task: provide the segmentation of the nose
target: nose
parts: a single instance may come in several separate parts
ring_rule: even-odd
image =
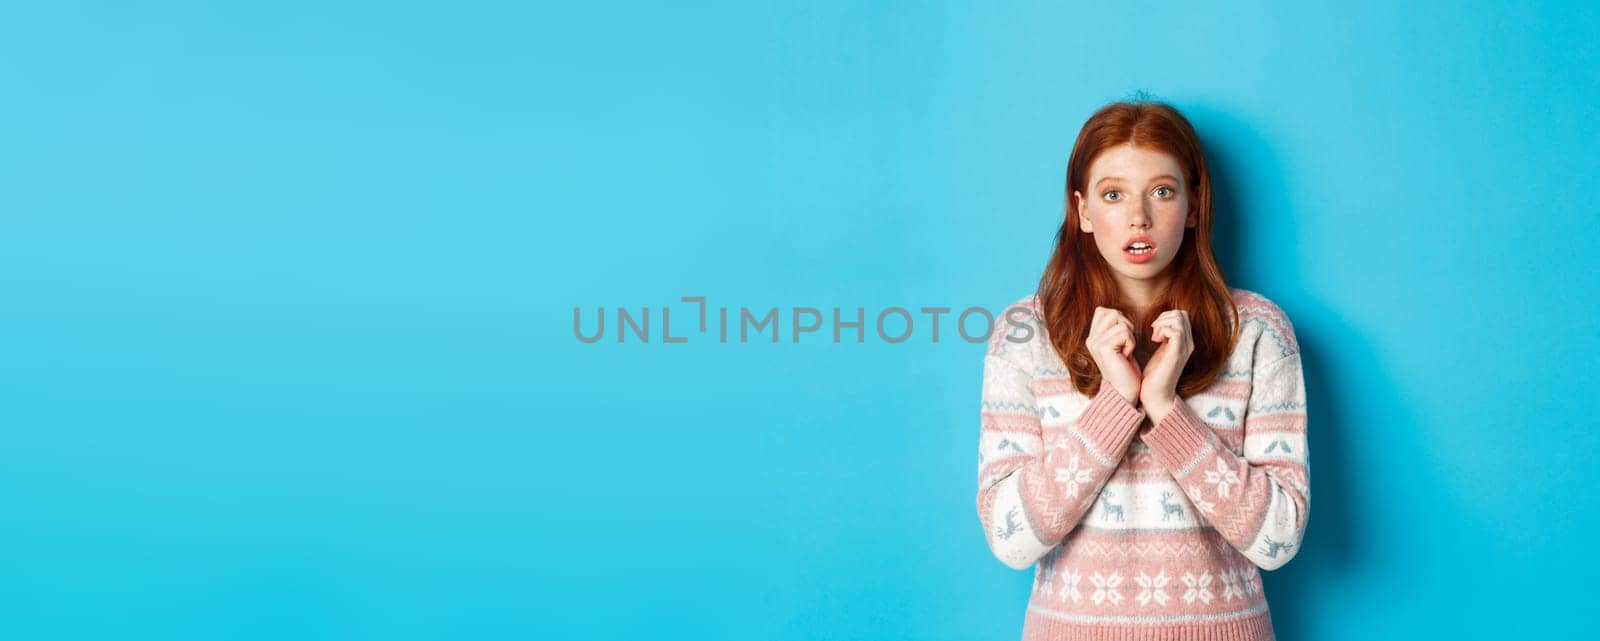
[[[1150,227],[1152,218],[1150,210],[1151,204],[1148,200],[1144,200],[1140,206],[1132,209],[1133,213],[1130,216],[1129,222],[1132,227],[1136,229],[1146,229]]]

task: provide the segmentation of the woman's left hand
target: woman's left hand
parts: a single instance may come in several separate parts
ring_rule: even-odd
[[[1194,350],[1194,346],[1188,314],[1183,310],[1167,310],[1152,322],[1153,333],[1150,340],[1160,344],[1144,367],[1139,395],[1141,402],[1154,422],[1158,422],[1176,401],[1176,387],[1186,363]]]

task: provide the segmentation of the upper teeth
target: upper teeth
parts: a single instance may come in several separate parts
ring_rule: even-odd
[[[1147,248],[1151,246],[1147,243],[1141,241],[1130,244],[1130,248]]]

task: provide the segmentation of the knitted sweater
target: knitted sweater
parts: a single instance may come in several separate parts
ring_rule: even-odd
[[[1074,389],[1039,320],[1038,298],[1032,294],[1012,305],[1029,311],[1021,327],[998,321],[984,359],[977,509],[991,551],[1004,565],[1021,570],[1037,563],[1023,629],[1024,640],[1178,640],[1261,641],[1275,638],[1259,571],[1279,568],[1295,555],[1308,520],[1309,494],[1305,400],[1300,352],[1290,321],[1279,307],[1255,291],[1229,288],[1240,313],[1242,333],[1220,376],[1199,395],[1180,397],[1158,424],[1105,383],[1092,399]]]

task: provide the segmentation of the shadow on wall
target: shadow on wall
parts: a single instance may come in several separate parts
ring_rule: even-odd
[[[1323,308],[1307,297],[1261,290],[1233,279],[1233,275],[1263,273],[1267,270],[1299,270],[1302,262],[1291,257],[1271,258],[1271,264],[1250,264],[1256,258],[1276,256],[1272,251],[1236,252],[1251,225],[1270,220],[1282,226],[1281,217],[1290,217],[1288,238],[1300,238],[1283,166],[1265,138],[1255,128],[1222,110],[1199,106],[1181,107],[1200,133],[1212,171],[1216,219],[1214,245],[1230,286],[1256,289],[1282,306],[1294,325],[1302,349],[1307,398],[1311,505],[1306,535],[1296,557],[1279,570],[1261,572],[1278,636],[1285,639],[1313,639],[1319,626],[1307,608],[1321,594],[1330,594],[1341,578],[1375,562],[1371,522],[1357,506],[1377,504],[1383,498],[1353,496],[1359,461],[1371,459],[1353,451],[1352,432],[1345,429],[1352,400],[1359,396],[1348,382],[1361,379],[1360,403],[1381,408],[1406,408],[1368,339],[1355,327],[1344,324],[1339,310]],[[1383,435],[1387,459],[1425,460],[1419,429]],[[1290,273],[1274,282],[1306,283],[1305,274]],[[1235,187],[1234,176],[1252,176],[1249,187]],[[1397,425],[1417,425],[1413,416],[1394,417]],[[1394,395],[1390,398],[1371,397],[1373,389]],[[1332,356],[1336,348],[1341,371],[1335,371]]]

